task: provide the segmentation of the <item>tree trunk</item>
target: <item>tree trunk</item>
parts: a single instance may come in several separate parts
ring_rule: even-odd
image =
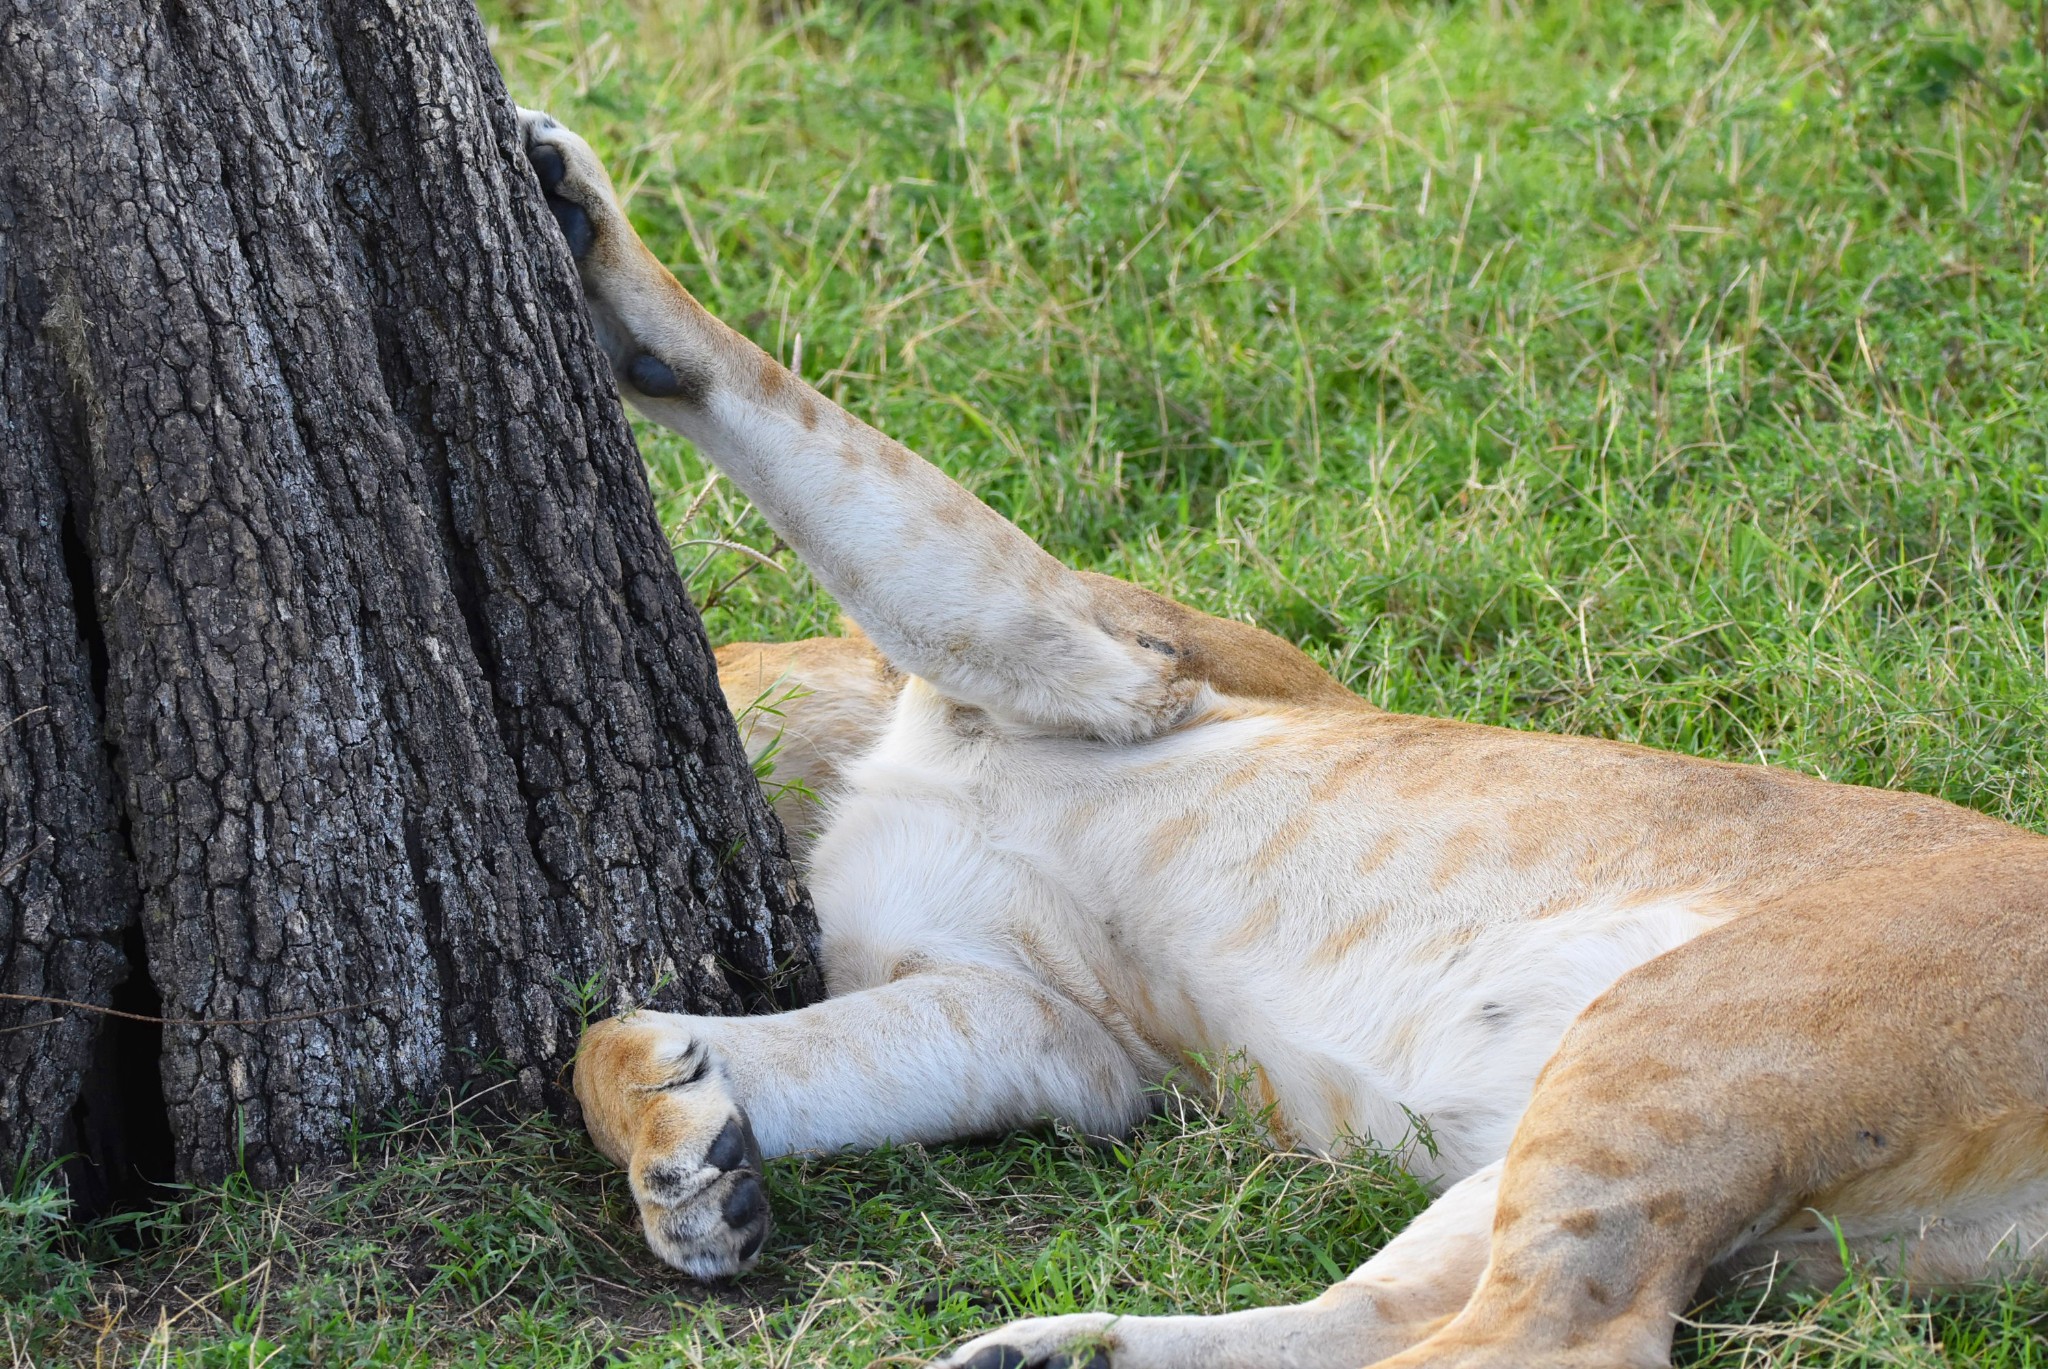
[[[461,0],[0,0],[0,869],[0,991],[119,1007],[170,1020],[163,1028],[45,1002],[0,999],[0,1156],[86,1154],[73,1173],[90,1203],[164,1167],[198,1181],[241,1167],[264,1184],[335,1152],[352,1120],[487,1080],[520,1105],[563,1105],[580,1009],[589,998],[725,1012],[802,1002],[818,992],[812,916],[728,715],[558,234],[532,180],[477,15]]]

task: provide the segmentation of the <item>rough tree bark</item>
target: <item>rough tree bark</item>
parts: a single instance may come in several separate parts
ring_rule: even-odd
[[[87,1155],[73,1170],[88,1202],[164,1170],[201,1181],[241,1166],[263,1183],[331,1154],[352,1120],[490,1078],[523,1105],[563,1104],[580,987],[595,982],[620,1001],[728,1012],[802,1001],[817,992],[811,914],[729,719],[557,232],[531,179],[479,21],[465,0],[0,0],[0,854],[0,991],[161,1013],[164,1029],[20,998],[0,1001],[0,1157]]]

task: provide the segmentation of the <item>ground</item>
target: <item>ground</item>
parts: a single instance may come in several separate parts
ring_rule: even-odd
[[[2048,26],[2041,4],[1387,3],[777,3],[485,0],[513,95],[564,117],[608,157],[641,231],[701,299],[844,403],[942,464],[1066,559],[1274,628],[1384,707],[1603,736],[1935,794],[2048,831],[2048,292],[2043,292]],[[1062,1134],[770,1166],[780,1225],[759,1271],[732,1288],[696,1289],[644,1252],[620,1177],[556,1123],[480,1128],[476,1102],[365,1124],[356,1163],[275,1194],[200,1190],[149,1216],[64,1236],[48,1193],[20,1175],[0,1211],[0,1341],[15,1363],[460,1364],[906,1365],[999,1318],[1097,1307],[1217,1311],[1312,1294],[1398,1230],[1421,1196],[1391,1164],[1268,1155],[1250,1119],[1197,1097],[1117,1148]],[[2021,1288],[1929,1303],[1860,1281],[1824,1296],[1706,1304],[1679,1336],[1684,1364],[2048,1366],[2048,1289]],[[835,607],[679,438],[641,431],[656,499],[715,639],[829,631]]]

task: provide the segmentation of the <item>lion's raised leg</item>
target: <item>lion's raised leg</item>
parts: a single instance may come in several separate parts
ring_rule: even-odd
[[[1467,1307],[1426,1341],[1386,1361],[1387,1369],[1456,1366],[1659,1366],[1667,1364],[1674,1324],[1710,1270],[1830,1222],[1865,1251],[1899,1238],[1911,1247],[1942,1222],[1982,1237],[2039,1212],[2048,1158],[2048,858],[2034,842],[1996,843],[1833,880],[1768,905],[1632,971],[1584,1012],[1544,1071],[1507,1155],[1488,1268]],[[1981,1266],[1947,1268],[1953,1243],[1925,1244],[1919,1278],[1945,1284],[2012,1270],[2011,1247],[1990,1234]]]
[[[1149,1104],[1135,1064],[1089,1013],[1023,975],[985,966],[934,967],[793,1012],[745,1018],[696,1017],[649,1011],[625,1014],[589,1028],[579,1051],[574,1084],[591,1136],[605,1154],[626,1168],[650,1246],[669,1263],[699,1278],[727,1277],[754,1261],[766,1236],[769,1217],[759,1179],[762,1157],[873,1146],[892,1141],[938,1141],[1017,1128],[1051,1116],[1095,1134],[1119,1134],[1139,1120]]]
[[[897,669],[925,680],[948,700],[1042,730],[1121,741],[1150,735],[1181,719],[1200,692],[1203,673],[1230,668],[1275,688],[1313,688],[1348,697],[1300,653],[1239,624],[1197,628],[1200,615],[1116,581],[1072,571],[927,461],[850,415],[704,310],[640,242],[616,202],[604,167],[581,139],[543,114],[521,112],[528,154],[579,268],[589,313],[625,398],[655,421],[683,433],[740,488]],[[1204,630],[1240,659],[1257,638],[1256,665],[1231,664],[1197,639]]]

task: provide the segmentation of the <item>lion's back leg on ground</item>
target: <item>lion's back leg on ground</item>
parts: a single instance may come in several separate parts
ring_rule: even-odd
[[[1678,1315],[1715,1286],[1753,1278],[1826,1289],[1843,1277],[1842,1250],[1855,1265],[1935,1290],[2048,1270],[2048,1066],[2048,850],[2023,837],[1843,877],[1767,904],[1626,974],[1578,1019],[1541,1077],[1506,1160],[1455,1186],[1373,1260],[1311,1304],[1217,1317],[1065,1317],[1018,1322],[964,1345],[947,1363],[959,1369],[1046,1369],[1077,1341],[1099,1347],[1116,1369],[1318,1369],[1385,1358],[1388,1369],[1474,1365],[1665,1365]]]
[[[802,860],[823,820],[825,804],[838,790],[847,765],[874,747],[903,682],[866,637],[849,623],[846,635],[805,639],[786,643],[734,642],[715,651],[720,685],[751,758],[765,769],[765,779],[794,856]]]
[[[1826,1285],[1842,1274],[1831,1232],[1839,1227],[1853,1256],[1878,1260],[1920,1287],[1949,1286],[2043,1268],[2042,1215],[2048,1167],[2048,853],[2023,838],[1845,876],[1779,900],[1632,971],[1583,1013],[1544,1072],[1506,1158],[1486,1275],[1462,1313],[1388,1366],[1666,1364],[1676,1318],[1695,1298],[1705,1275],[1733,1276],[1800,1247],[1791,1272]]]

